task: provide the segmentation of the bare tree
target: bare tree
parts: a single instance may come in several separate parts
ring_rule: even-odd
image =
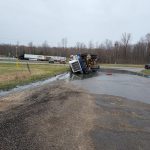
[[[147,42],[146,47],[147,57],[147,61],[150,62],[150,34],[149,32],[146,36],[146,44]]]
[[[94,47],[94,45],[92,41],[89,41],[88,46],[88,47],[91,51]]]
[[[77,53],[83,53],[81,52],[86,50],[86,45],[85,44],[81,42],[77,42],[76,45]]]
[[[104,43],[105,47],[107,50],[111,50],[113,46],[112,41],[108,39],[106,39]]]
[[[43,49],[44,48],[48,48],[49,46],[47,41],[45,40],[42,44]]]
[[[42,44],[42,51],[40,51],[40,54],[44,55],[48,54],[49,45],[47,41],[45,40]]]
[[[77,51],[80,51],[81,45],[81,44],[82,43],[78,42],[77,41],[76,46]]]
[[[150,33],[146,34],[146,40],[149,44],[150,42]]]
[[[115,63],[116,65],[118,62],[118,57],[119,49],[119,45],[120,45],[118,41],[116,41],[114,47],[114,51]]]
[[[129,33],[123,33],[122,36],[121,41],[124,46],[127,47],[131,39],[131,34]]]
[[[96,43],[96,45],[94,42],[90,41],[87,46],[83,43],[78,41],[74,47],[67,48],[67,39],[65,38],[60,41],[58,46],[56,47],[50,47],[47,42],[45,40],[41,46],[35,46],[31,41],[27,46],[19,45],[19,43],[15,44],[16,45],[6,44],[0,44],[0,55],[5,56],[16,57],[14,56],[18,57],[26,53],[42,55],[68,56],[74,54],[81,53],[85,53],[89,52],[90,53],[94,53],[98,54],[101,63],[128,63],[141,64],[150,63],[150,33],[149,33],[142,39],[138,42],[134,44],[130,44],[131,36],[131,34],[123,33],[125,34],[122,34],[120,42],[116,42],[113,46],[111,40],[107,40],[101,44]]]
[[[129,45],[129,43],[131,39],[131,34],[129,33],[123,33],[122,36],[121,41],[123,45],[124,49],[124,59],[126,63],[127,61],[127,52]]]
[[[33,42],[29,42],[28,45],[29,47],[33,47]]]
[[[61,41],[63,50],[65,53],[66,56],[67,54],[67,38],[63,38]],[[61,54],[60,53],[60,55],[61,55]]]

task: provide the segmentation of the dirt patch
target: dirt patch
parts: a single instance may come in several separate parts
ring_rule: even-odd
[[[0,149],[43,149],[41,150],[53,149],[58,150],[56,149],[74,150],[78,149],[85,150],[89,150],[93,149],[92,142],[88,132],[92,129],[92,124],[94,117],[94,113],[93,109],[94,105],[92,97],[83,91],[63,82],[59,82],[53,86],[45,86],[29,93],[25,98],[21,99],[27,93],[23,93],[19,95],[15,95],[15,102],[22,103],[15,106],[13,100],[14,100],[14,96],[5,97],[2,101],[7,101],[6,106],[0,105],[6,109],[1,109],[0,120],[0,140],[1,144]]]

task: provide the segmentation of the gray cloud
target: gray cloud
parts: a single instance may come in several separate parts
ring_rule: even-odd
[[[133,42],[139,40],[141,36],[143,36],[149,32],[150,22],[149,18],[150,16],[150,10],[149,8],[150,4],[150,0],[127,0],[125,1],[119,0],[57,0],[4,0],[0,2],[0,42],[13,43],[20,40],[20,43],[25,44],[31,41],[36,44],[39,44],[45,40],[47,40],[51,45],[55,45],[64,37],[68,38],[69,45],[74,45],[78,41],[84,42],[86,43],[91,40],[98,42],[103,42],[106,38],[114,40],[119,40],[123,32],[128,32],[132,34],[133,38]]]

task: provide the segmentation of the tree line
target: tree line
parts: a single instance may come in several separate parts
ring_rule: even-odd
[[[66,38],[62,39],[61,43],[59,46],[55,47],[50,47],[46,41],[40,46],[34,46],[32,42],[29,43],[28,46],[19,45],[19,44],[14,45],[8,44],[0,44],[0,56],[14,57],[18,57],[24,54],[28,54],[45,55],[57,56],[70,57],[70,55],[72,55],[80,53],[92,53],[97,54],[101,63],[106,63],[127,64],[141,64],[150,63],[150,33],[145,36],[145,37],[140,39],[137,43],[133,44],[131,44],[131,34],[127,33],[123,33],[120,40],[114,43],[110,40],[107,39],[106,41],[100,44],[96,43],[94,44],[91,40],[87,46],[86,44],[79,42],[78,41],[74,47],[67,47],[67,40]]]

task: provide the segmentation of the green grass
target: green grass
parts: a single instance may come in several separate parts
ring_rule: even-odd
[[[150,69],[148,70],[143,70],[142,73],[146,75],[150,75]]]
[[[140,65],[128,64],[100,64],[101,67],[131,67],[140,68],[144,68],[144,65]]]
[[[16,87],[18,85],[22,85],[33,82],[57,75],[58,74],[66,72],[68,69],[67,65],[45,64],[29,64],[29,70],[27,64],[19,64],[18,66],[14,63],[0,63],[0,90],[8,90],[8,89]]]

